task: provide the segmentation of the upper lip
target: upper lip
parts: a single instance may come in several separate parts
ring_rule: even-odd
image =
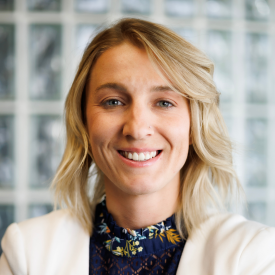
[[[151,152],[158,151],[161,149],[148,148],[149,147],[145,148],[119,148],[118,151],[134,152],[140,153],[145,152]]]

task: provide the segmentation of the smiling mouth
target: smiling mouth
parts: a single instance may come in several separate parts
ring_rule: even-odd
[[[130,152],[119,150],[118,149],[118,153],[123,156],[123,157],[133,161],[137,161],[140,162],[149,160],[153,158],[154,158],[161,153],[161,150],[158,150],[150,152],[143,152],[139,153],[135,152]]]

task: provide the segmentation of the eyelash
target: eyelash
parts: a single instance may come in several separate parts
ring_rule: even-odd
[[[174,103],[173,105],[170,101],[165,100],[161,100],[161,101],[158,101],[157,104],[160,108],[161,106],[159,106],[159,104],[160,102],[164,103],[168,103],[170,105],[168,106],[167,106],[161,107],[166,109],[173,107],[174,107]]]
[[[120,106],[124,104],[119,100],[117,99],[109,99],[105,101],[104,100],[103,105],[104,105],[108,107]],[[113,101],[113,102],[116,101],[114,102],[119,102],[122,104],[116,104],[112,105],[108,104]]]
[[[103,102],[103,104],[104,106],[109,107],[119,106],[124,105],[120,100],[116,99],[109,99]],[[174,103],[173,105],[170,101],[165,100],[161,100],[157,102],[157,106],[162,108],[167,109],[173,107],[174,107]],[[169,106],[160,106],[160,103],[168,103]],[[112,102],[121,103],[119,104],[109,104]]]

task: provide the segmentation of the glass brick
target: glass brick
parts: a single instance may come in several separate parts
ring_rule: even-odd
[[[14,99],[14,73],[15,69],[14,62],[14,47],[15,49],[14,40],[14,26],[7,24],[0,24],[0,99]]]
[[[61,93],[61,66],[62,68],[61,59],[61,25],[44,25],[31,25],[30,32],[30,98],[40,100],[55,100],[60,99]]]
[[[232,17],[232,0],[210,0],[206,1],[206,13],[209,17],[216,18],[226,19]]]
[[[252,202],[248,203],[248,218],[261,223],[266,223],[266,216],[267,206],[266,202]]]
[[[195,5],[194,0],[165,0],[165,13],[169,16],[186,17],[190,17],[194,15],[195,11]]]
[[[224,116],[223,119],[224,117],[224,121],[226,125],[229,136],[232,137],[233,135],[233,127],[234,129],[233,125],[233,121],[232,117]]]
[[[109,7],[109,0],[75,0],[75,10],[79,12],[99,13],[104,13],[108,11]]]
[[[15,216],[14,206],[12,205],[0,205],[0,240],[2,240],[2,238],[4,235],[7,228],[10,224],[14,222],[14,214]],[[1,245],[0,248],[0,257],[2,253]]]
[[[31,187],[38,187],[47,188],[53,177],[61,159],[62,149],[61,130],[61,119],[59,116],[43,115],[31,116],[31,130],[30,151],[31,155],[30,176],[30,183]]]
[[[265,147],[266,149],[267,141],[267,137],[268,127],[267,120],[265,119],[254,118],[252,119],[248,119],[247,122],[246,128],[247,140],[246,138],[247,145],[251,147],[256,145],[257,143],[260,147],[261,146],[262,151]]]
[[[266,186],[267,182],[267,139],[268,125],[266,119],[248,119],[246,122],[246,127],[245,131],[246,135],[246,146],[245,165],[246,183],[251,186]]]
[[[245,164],[246,168],[246,184],[250,186],[257,187],[263,187],[267,186],[267,173],[266,169],[267,163],[266,155],[262,153],[258,152],[251,152],[246,154]]]
[[[0,0],[0,11],[13,11],[14,9],[14,0]]]
[[[150,14],[151,10],[151,1],[149,0],[122,0],[121,3],[122,7],[122,11],[125,13],[129,13],[144,14]]]
[[[269,2],[266,0],[246,0],[245,3],[245,7],[246,19],[251,20],[267,20],[270,18],[270,14],[271,12]]]
[[[211,60],[213,61],[215,66],[214,75],[214,80],[217,86],[217,90],[221,93],[221,98],[220,96],[221,101],[227,102],[231,100],[231,96],[234,88],[233,84],[232,75],[232,37],[230,31],[225,31],[211,30],[207,32],[207,40],[206,51]]]
[[[195,31],[189,28],[172,28],[172,30],[189,42],[194,45],[197,43],[197,36]]]
[[[29,204],[28,214],[28,218],[32,218],[37,217],[48,214],[49,213],[52,211],[53,211],[53,206],[50,204],[31,204],[30,206]]]
[[[27,0],[28,10],[33,11],[60,11],[61,9],[61,1],[59,0]]]
[[[9,188],[13,186],[14,180],[14,170],[15,172],[14,165],[15,167],[14,158],[14,117],[10,115],[1,115],[0,118],[0,188]]]
[[[266,103],[267,99],[268,71],[268,64],[269,52],[268,48],[269,39],[266,34],[254,33],[249,33],[246,35],[245,56],[246,80],[246,98],[247,102],[256,103]]]
[[[76,33],[76,49],[77,53],[83,53],[85,49],[94,37],[97,31],[98,26],[96,25],[81,24],[77,26]]]

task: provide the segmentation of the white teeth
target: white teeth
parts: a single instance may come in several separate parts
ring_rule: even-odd
[[[147,160],[151,158],[151,156],[148,152],[145,156],[145,160]]]
[[[131,152],[121,151],[121,155],[122,155],[127,158],[130,159],[134,160],[135,161],[145,161],[150,159],[156,156],[157,152],[158,151],[147,152],[141,153]]]
[[[133,155],[133,160],[137,161],[139,158],[138,154],[134,152]]]
[[[139,162],[140,161],[144,161],[145,157],[143,153],[140,153],[138,157]]]

